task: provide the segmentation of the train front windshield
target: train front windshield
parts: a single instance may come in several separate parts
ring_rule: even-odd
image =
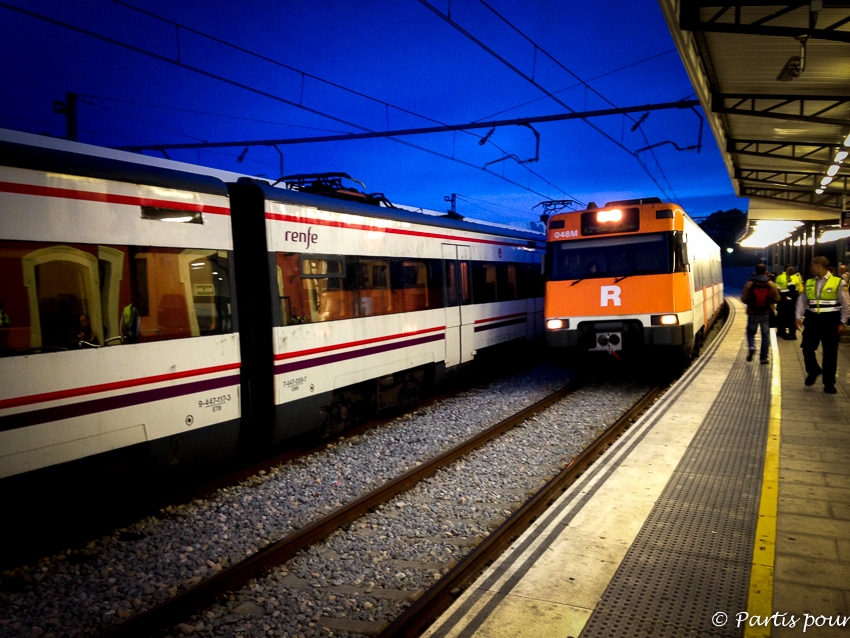
[[[638,275],[665,274],[684,270],[680,232],[665,232],[640,235],[565,241],[550,243],[548,250],[550,280],[567,280],[620,277]]]

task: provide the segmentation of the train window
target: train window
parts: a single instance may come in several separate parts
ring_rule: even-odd
[[[0,268],[5,275],[0,281],[0,355],[25,354],[114,345],[122,343],[217,334],[232,331],[229,280],[229,258],[225,251],[170,248],[140,248],[136,247],[1,241],[0,246]]]
[[[575,279],[619,277],[640,274],[656,274],[669,272],[668,242],[665,232],[641,235],[558,242],[550,245],[552,264],[551,280],[570,280]]]
[[[225,333],[232,331],[229,262],[226,251],[151,247],[139,248],[131,247],[129,253],[132,260],[130,271],[130,283],[131,297],[121,310],[121,322],[124,327],[125,341],[165,340]],[[139,318],[137,327],[128,326],[135,311]]]
[[[295,253],[276,253],[276,265],[277,285],[280,308],[281,325],[285,326],[304,323],[308,320],[308,313],[305,308],[299,254]]]
[[[683,231],[675,231],[670,234],[670,257],[671,261],[670,268],[670,272],[687,272],[687,264],[685,246],[683,240]]]
[[[470,263],[465,261],[460,263],[461,288],[460,289],[461,298],[460,299],[461,305],[469,305],[472,301]]]
[[[357,288],[359,295],[357,306],[357,315],[362,317],[388,314],[395,311],[390,285],[390,263],[388,259],[358,258],[357,263]]]
[[[499,300],[513,300],[518,298],[516,265],[512,264],[500,264],[498,269],[499,279]]]
[[[439,263],[432,260],[393,260],[393,268],[397,270],[398,276],[394,276],[393,293],[400,302],[396,305],[397,311],[408,312],[442,307],[440,279],[436,274],[438,270]]]
[[[457,278],[457,273],[456,266],[457,262],[453,260],[445,261],[445,267],[444,271],[445,275],[446,305],[450,307],[458,305]]]
[[[517,279],[517,290],[519,299],[526,299],[532,296],[531,291],[531,272],[533,265],[531,264],[522,263],[516,265]]]
[[[304,258],[302,262],[302,285],[305,308],[304,322],[310,323],[353,318],[356,317],[354,284],[351,274],[346,272],[342,257],[334,259]]]
[[[498,275],[496,264],[477,262],[473,264],[473,287],[476,303],[491,303],[499,300]]]

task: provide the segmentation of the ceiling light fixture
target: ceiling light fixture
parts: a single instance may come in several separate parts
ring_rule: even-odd
[[[829,176],[825,176],[821,181],[821,185],[824,186],[828,185],[829,183],[833,181],[833,178]]]
[[[848,151],[838,151],[835,157],[834,161],[838,163],[842,163],[844,159],[848,156]]]
[[[834,164],[830,166],[830,167],[827,171],[827,175],[831,177],[836,175],[835,174],[838,172],[839,168],[838,164]]]

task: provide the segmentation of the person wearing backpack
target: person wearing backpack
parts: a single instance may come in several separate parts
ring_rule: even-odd
[[[829,260],[822,256],[817,256],[812,259],[811,268],[812,278],[808,279],[797,301],[796,314],[796,324],[798,329],[804,326],[802,346],[807,376],[805,382],[806,387],[813,385],[819,375],[823,376],[824,392],[834,395],[837,391],[835,387],[839,336],[845,334],[850,302],[847,290],[843,287],[841,278],[829,272]],[[816,351],[821,342],[823,346],[822,366],[817,364]]]
[[[742,292],[741,300],[747,305],[747,325],[746,332],[748,344],[747,362],[752,361],[756,349],[755,344],[755,334],[760,328],[761,336],[760,363],[768,364],[768,353],[770,345],[769,321],[773,305],[780,300],[780,294],[777,285],[771,281],[767,275],[767,266],[762,263],[756,266],[754,275],[747,281]]]

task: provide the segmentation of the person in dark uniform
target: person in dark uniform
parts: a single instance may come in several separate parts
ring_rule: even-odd
[[[776,277],[776,284],[782,297],[777,306],[777,337],[789,340],[796,340],[795,313],[797,298],[802,288],[802,281],[793,266],[787,265],[785,270]]]
[[[810,271],[814,276],[806,281],[797,301],[796,314],[796,325],[798,329],[804,328],[802,345],[807,375],[805,382],[807,386],[813,385],[819,375],[823,376],[824,392],[831,394],[836,394],[837,350],[840,336],[845,332],[850,302],[847,291],[843,288],[841,279],[829,272],[829,262],[826,257],[818,256],[813,258]],[[819,343],[823,343],[823,360],[820,366],[817,361],[816,353]]]

